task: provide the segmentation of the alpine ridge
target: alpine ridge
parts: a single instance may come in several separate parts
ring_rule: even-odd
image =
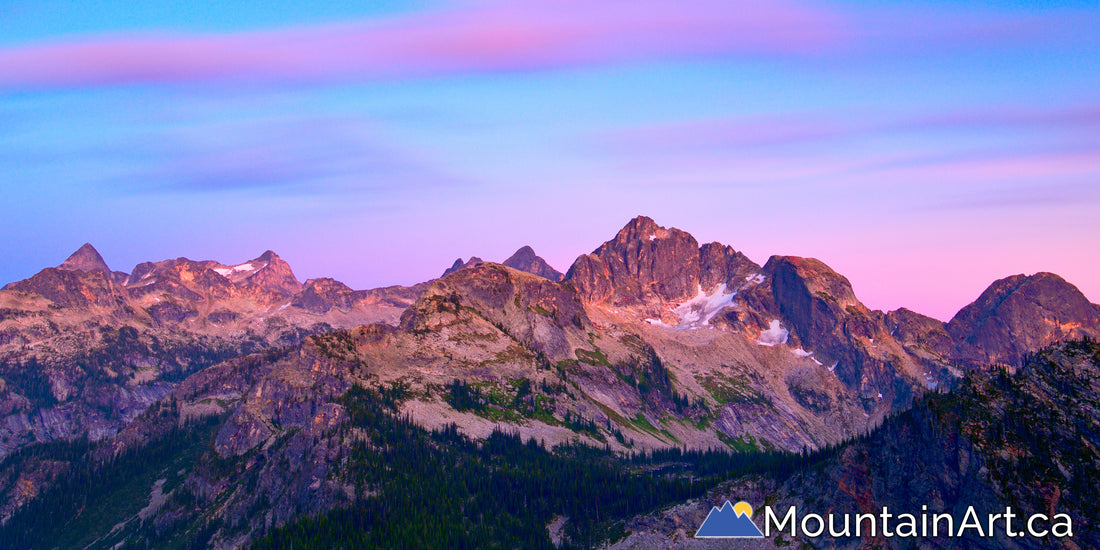
[[[725,243],[700,244],[688,233],[638,216],[591,253],[579,256],[562,277],[526,246],[502,263],[460,260],[443,277],[408,287],[355,290],[329,277],[299,282],[290,266],[272,251],[233,265],[183,258],[141,263],[119,279],[89,244],[64,263],[0,290],[0,452],[13,460],[0,467],[0,515],[10,519],[75,467],[73,458],[38,460],[41,443],[91,440],[93,456],[130,456],[180,430],[195,438],[188,465],[163,474],[170,500],[132,525],[160,525],[167,534],[182,525],[203,525],[204,546],[235,549],[294,518],[352,506],[373,495],[371,486],[347,482],[365,465],[352,459],[394,430],[423,430],[451,441],[496,441],[502,431],[533,446],[585,445],[620,457],[642,452],[723,453],[770,457],[830,448],[879,428],[883,423],[945,391],[972,387],[972,379],[1020,369],[1035,352],[1060,340],[1096,336],[1100,327],[1096,307],[1068,282],[1050,273],[1003,278],[946,324],[906,309],[883,313],[864,306],[849,280],[818,259],[775,255],[761,266]],[[98,536],[117,543],[136,534],[120,516]]]

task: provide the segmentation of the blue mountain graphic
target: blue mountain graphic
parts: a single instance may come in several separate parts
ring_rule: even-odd
[[[696,533],[694,538],[764,538],[763,534],[748,515],[739,515],[735,512],[731,503],[727,500],[721,508],[714,507]]]

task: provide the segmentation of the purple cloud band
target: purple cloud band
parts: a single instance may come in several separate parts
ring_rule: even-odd
[[[113,36],[0,50],[0,89],[205,81],[286,82],[415,77],[491,71],[515,71],[667,57],[720,54],[769,55],[807,54],[843,40],[843,26],[837,13],[784,0],[744,3],[709,1],[685,3],[613,0],[606,2],[516,2],[395,17],[384,20],[273,31],[167,37],[150,35]]]

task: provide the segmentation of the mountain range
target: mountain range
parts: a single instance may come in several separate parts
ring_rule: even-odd
[[[354,290],[330,278],[297,281],[290,266],[271,251],[238,265],[182,258],[137,264],[129,273],[115,271],[87,244],[60,265],[0,289],[0,453],[10,456],[0,467],[0,514],[19,525],[19,511],[45,498],[82,459],[97,464],[147,448],[183,426],[206,426],[187,465],[160,479],[161,504],[117,519],[125,527],[102,534],[95,544],[155,539],[140,529],[194,536],[197,528],[212,547],[237,548],[300,516],[360,503],[373,489],[348,481],[355,477],[354,448],[379,436],[347,396],[373,391],[394,416],[420,429],[488,442],[501,430],[548,447],[581,444],[620,456],[673,451],[765,455],[825,450],[889,428],[895,416],[924,407],[939,394],[971,395],[974,378],[1027,371],[1032,354],[1063,341],[1100,337],[1100,308],[1055,274],[1014,275],[997,281],[947,323],[904,309],[876,312],[860,302],[848,279],[813,257],[773,256],[761,266],[726,244],[697,242],[689,233],[638,216],[591,253],[579,256],[564,276],[525,246],[502,263],[458,260],[441,278],[406,287]],[[90,445],[80,458],[43,458],[34,449],[65,440]],[[636,518],[637,532],[665,533]]]

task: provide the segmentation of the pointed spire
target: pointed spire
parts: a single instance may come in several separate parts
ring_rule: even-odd
[[[90,272],[99,271],[110,273],[110,269],[96,249],[90,243],[86,243],[66,259],[63,263],[58,266],[59,269]]]

